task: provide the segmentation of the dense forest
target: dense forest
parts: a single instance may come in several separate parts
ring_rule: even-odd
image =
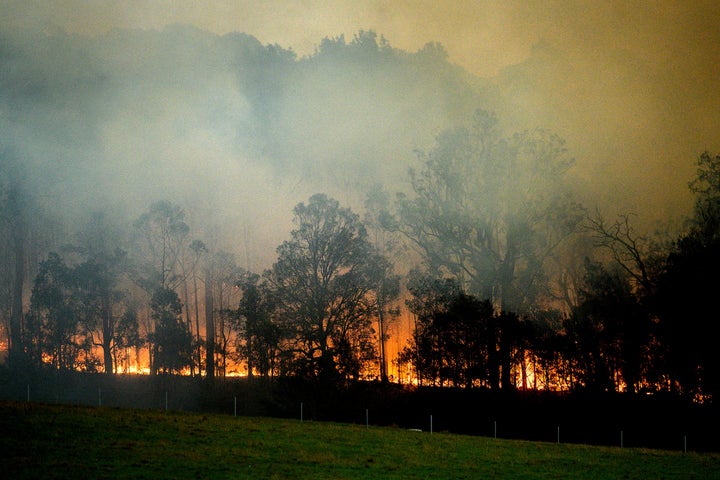
[[[398,50],[372,31],[322,41],[313,55],[299,59],[293,52],[243,34],[213,35],[185,26],[162,31],[117,31],[97,37],[48,35],[43,38],[0,37],[0,321],[7,352],[3,369],[120,373],[181,374],[210,378],[236,373],[267,378],[300,377],[339,383],[355,380],[396,381],[423,385],[510,390],[674,393],[702,402],[712,401],[720,386],[720,361],[714,351],[712,305],[720,258],[720,155],[698,151],[696,175],[688,187],[695,204],[687,216],[670,220],[681,226],[648,233],[646,219],[595,197],[593,187],[576,174],[573,154],[560,134],[521,121],[510,88],[478,78],[449,63],[441,45],[431,43],[413,54]],[[401,321],[411,325],[410,335],[402,336]],[[402,345],[391,355],[390,339]]]

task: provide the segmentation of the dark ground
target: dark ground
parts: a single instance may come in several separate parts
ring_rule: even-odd
[[[19,374],[3,367],[0,371],[0,399],[37,402],[150,409],[197,411],[243,415],[299,418],[302,412],[304,420],[335,421],[361,424],[388,425],[429,430],[431,419],[433,430],[474,435],[556,442],[559,434],[561,442],[619,446],[622,438],[623,446],[682,450],[684,446],[693,451],[720,451],[720,410],[713,404],[700,405],[679,397],[667,395],[634,395],[611,393],[492,392],[484,389],[419,388],[405,385],[358,382],[339,386],[295,379],[275,379],[219,378],[209,383],[205,379],[178,376],[110,375],[71,372],[63,373],[49,371]]]

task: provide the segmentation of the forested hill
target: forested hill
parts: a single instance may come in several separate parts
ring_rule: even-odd
[[[127,205],[131,217],[156,199],[206,205],[202,218],[210,211],[250,230],[264,230],[246,216],[224,210],[251,209],[261,215],[288,210],[298,201],[320,190],[357,204],[369,187],[381,181],[390,192],[407,187],[407,170],[417,159],[414,151],[430,149],[436,136],[451,126],[464,124],[477,108],[496,112],[505,134],[536,128],[549,129],[568,141],[569,153],[577,159],[576,177],[584,179],[580,189],[599,201],[623,202],[616,210],[650,211],[653,215],[683,213],[690,204],[685,187],[696,150],[688,152],[688,170],[668,172],[661,166],[678,152],[671,135],[648,134],[659,118],[674,118],[661,101],[642,92],[653,72],[620,53],[607,68],[618,79],[611,84],[589,76],[582,66],[540,42],[526,61],[503,70],[494,79],[480,79],[450,62],[442,45],[431,42],[417,52],[400,51],[378,33],[360,31],[352,38],[320,38],[314,55],[299,57],[288,47],[264,44],[244,33],[218,35],[187,26],[173,26],[160,31],[116,30],[98,37],[34,32],[0,34],[0,124],[2,148],[23,159],[33,191],[41,192],[68,217],[90,205]]]
[[[263,45],[254,37],[239,33],[219,36],[190,27],[177,26],[160,31],[119,30],[97,37],[54,35],[2,39],[0,50],[3,66],[0,83],[0,105],[4,147],[22,154],[31,166],[44,165],[69,184],[63,190],[98,185],[103,192],[114,191],[118,173],[127,179],[124,189],[146,191],[152,186],[174,190],[182,177],[195,172],[194,161],[205,163],[208,171],[222,169],[227,161],[271,168],[273,174],[311,179],[322,188],[327,182],[366,186],[379,181],[401,183],[416,149],[427,148],[439,131],[464,120],[477,108],[500,108],[494,87],[449,63],[441,45],[429,44],[415,54],[397,50],[373,32],[359,32],[354,39],[323,39],[314,55],[302,58],[277,45]]]

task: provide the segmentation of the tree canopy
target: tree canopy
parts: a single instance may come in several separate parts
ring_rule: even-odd
[[[294,210],[295,229],[291,233],[291,239],[278,246],[278,260],[265,275],[276,303],[278,319],[289,338],[289,348],[298,355],[293,360],[296,370],[308,375],[325,377],[341,374],[348,377],[356,377],[360,374],[363,362],[374,355],[373,332],[371,322],[375,314],[371,294],[379,285],[377,277],[379,259],[368,240],[367,233],[358,216],[349,209],[341,207],[337,201],[319,193],[311,197],[308,203],[299,203]]]
[[[421,169],[410,171],[413,195],[400,195],[398,201],[398,228],[418,250],[428,271],[435,275],[454,277],[464,288],[482,298],[489,299],[501,310],[527,310],[546,293],[546,274],[543,267],[561,241],[574,231],[582,211],[573,197],[565,176],[573,164],[560,138],[542,130],[523,132],[504,139],[501,135],[495,114],[478,109],[470,126],[445,131],[438,137],[435,148],[428,153],[420,153]]]

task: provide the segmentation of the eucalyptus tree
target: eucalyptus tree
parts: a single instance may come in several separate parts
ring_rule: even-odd
[[[236,350],[239,360],[247,361],[247,369],[248,377],[252,378],[256,372],[265,378],[272,376],[280,366],[282,331],[279,325],[273,319],[274,306],[273,299],[268,283],[261,280],[260,276],[253,273],[247,272],[236,282],[241,294],[237,309],[232,317],[234,327],[238,334],[236,338]]]
[[[400,314],[400,310],[396,302],[400,296],[400,276],[393,271],[393,265],[385,259],[395,254],[399,248],[399,242],[386,227],[390,215],[386,210],[390,200],[390,195],[379,185],[374,185],[368,194],[365,201],[365,211],[364,223],[369,233],[370,239],[377,253],[381,255],[377,264],[378,270],[374,276],[379,280],[374,292],[374,303],[376,312],[379,358],[380,379],[385,383],[388,379],[388,360],[386,350],[386,343],[389,337],[389,329],[396,321]]]
[[[25,184],[22,166],[8,149],[0,147],[0,253],[0,270],[3,274],[2,303],[0,310],[6,322],[9,352],[12,360],[19,359],[24,355],[22,324],[23,326],[23,296],[27,281],[26,268],[29,245],[28,205],[29,197],[24,189]]]
[[[238,266],[234,255],[225,251],[218,251],[208,257],[207,261],[211,263],[210,269],[206,271],[214,277],[209,282],[206,277],[206,290],[212,297],[212,312],[207,313],[213,316],[214,346],[214,353],[216,357],[215,365],[220,375],[225,377],[227,365],[228,348],[232,340],[233,328],[231,319],[232,313],[232,307],[238,303],[239,299],[238,280],[244,276],[246,272]]]
[[[132,354],[134,353],[134,359],[133,363],[138,367],[140,364],[140,350],[143,346],[144,342],[140,335],[138,317],[138,311],[134,301],[130,301],[116,322],[114,330],[114,341],[113,356],[116,372],[123,370],[126,372],[130,370]]]
[[[128,273],[127,253],[124,249],[125,243],[120,229],[109,220],[106,213],[96,212],[90,215],[89,219],[79,233],[75,245],[69,247],[70,251],[77,254],[81,260],[73,269],[77,284],[77,294],[83,307],[81,312],[82,322],[93,345],[102,347],[104,370],[107,374],[115,372],[114,351],[118,346],[116,327],[125,310],[128,295],[123,285]],[[122,335],[137,336],[125,330]],[[126,323],[124,330],[131,326]]]
[[[169,288],[157,288],[151,300],[151,315],[156,327],[152,335],[153,343],[153,371],[160,371],[164,373],[179,373],[193,362],[192,337],[182,319],[182,305],[179,297],[175,291]]]
[[[528,312],[547,291],[547,278],[544,267],[559,245],[575,231],[582,214],[582,208],[574,199],[567,175],[574,162],[568,155],[562,139],[543,130],[526,131],[507,138],[502,138],[495,115],[478,109],[470,126],[447,130],[438,136],[435,148],[427,153],[419,153],[422,168],[410,170],[412,195],[399,194],[397,203],[399,218],[394,227],[405,235],[420,255],[429,273],[457,279],[463,289],[481,298],[491,300],[498,310]]]
[[[377,288],[380,257],[375,253],[368,239],[367,232],[358,215],[322,193],[310,197],[308,204],[300,203],[294,209],[295,228],[291,233],[291,238],[277,247],[278,259],[265,274],[276,307],[275,316],[287,336],[287,347],[293,354],[296,373],[327,379],[343,375],[347,377],[359,377],[362,365],[373,359],[374,349],[372,322],[377,309],[373,301],[373,291]]]
[[[185,251],[190,245],[188,238],[190,229],[185,220],[185,214],[181,207],[167,201],[160,201],[152,204],[147,211],[140,215],[134,224],[135,230],[135,245],[134,252],[138,258],[137,264],[136,281],[149,292],[153,292],[157,288],[176,288],[180,284],[182,277],[180,270],[181,262]]]
[[[74,295],[76,282],[71,269],[57,253],[50,253],[47,258],[40,263],[39,272],[35,278],[32,290],[30,314],[27,316],[24,343],[29,359],[34,365],[39,366],[47,360],[54,369],[63,370],[74,370],[83,342],[80,333],[80,306],[77,296]]]
[[[167,201],[159,201],[151,205],[134,223],[134,280],[147,294],[151,301],[156,297],[168,298],[168,290],[174,291],[184,283],[184,273],[182,270],[182,262],[190,246],[189,234],[190,229],[185,220],[185,214],[181,207]],[[157,322],[162,317],[151,313],[148,318],[150,323],[145,325],[146,335],[150,357],[150,371],[156,373],[155,356],[160,350],[153,340],[163,340],[166,336],[156,334]],[[189,330],[185,323],[185,329]]]
[[[208,253],[208,249],[205,243],[199,240],[193,240],[189,246],[192,257],[192,263],[193,267],[191,271],[193,286],[193,304],[194,310],[195,336],[195,362],[200,369],[201,361],[201,346],[200,323],[200,307],[198,283],[198,271],[201,263],[201,259]],[[189,311],[189,305],[186,305],[186,310]]]
[[[549,262],[559,251],[558,247],[575,232],[583,214],[583,209],[575,199],[567,176],[574,162],[568,155],[562,139],[543,130],[526,131],[507,138],[502,137],[496,116],[478,109],[470,126],[447,130],[438,136],[434,149],[427,153],[420,152],[421,167],[410,171],[412,194],[398,194],[397,219],[391,227],[404,234],[422,260],[426,271],[432,276],[455,279],[463,290],[481,299],[488,299],[499,313],[514,311],[522,316],[552,302]],[[502,387],[511,385],[512,352],[499,351]],[[499,339],[495,348],[501,350],[515,343],[513,339],[502,338],[499,322],[497,331],[489,337]],[[507,328],[504,335],[511,335],[516,329]],[[511,315],[502,318],[517,318]]]

